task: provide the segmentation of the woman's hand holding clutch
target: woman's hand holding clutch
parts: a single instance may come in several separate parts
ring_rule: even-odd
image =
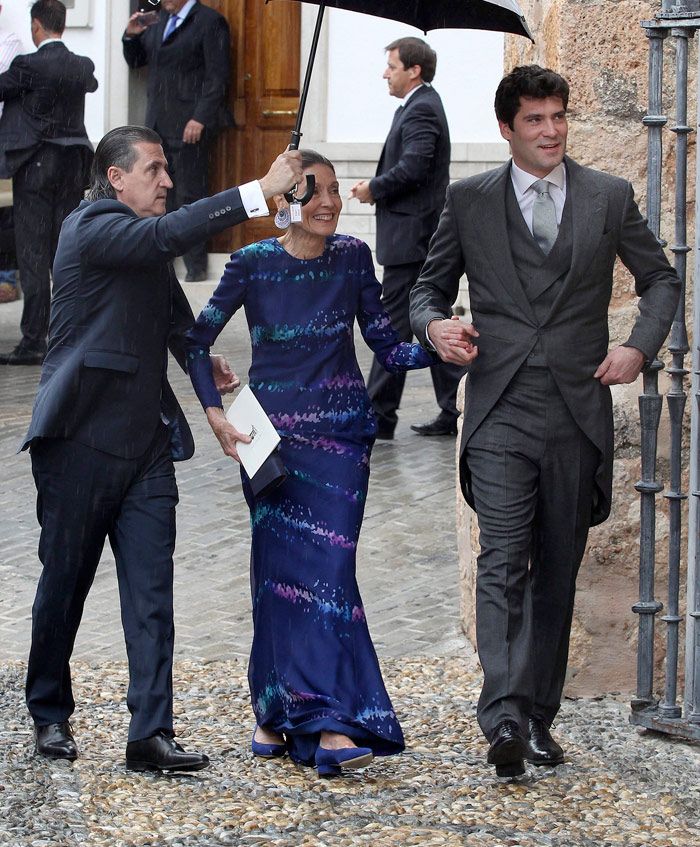
[[[208,421],[225,454],[240,463],[240,459],[237,450],[237,442],[250,443],[251,438],[235,429],[232,424],[228,421],[222,408],[216,407],[207,407],[206,412]]]

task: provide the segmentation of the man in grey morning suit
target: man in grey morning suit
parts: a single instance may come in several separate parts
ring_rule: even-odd
[[[632,186],[625,180],[583,167],[566,157],[568,84],[559,74],[534,66],[515,68],[499,85],[494,103],[502,136],[511,143],[512,162],[452,185],[423,270],[410,298],[413,331],[427,346],[433,345],[444,360],[469,366],[460,457],[460,477],[465,498],[477,513],[480,531],[477,585],[477,643],[485,678],[476,714],[490,744],[488,759],[501,777],[524,773],[524,758],[537,765],[557,765],[564,753],[548,732],[558,710],[565,677],[576,577],[590,527],[608,518],[612,489],[613,427],[610,385],[634,382],[645,362],[653,359],[669,331],[681,284],[634,203]],[[627,342],[608,351],[607,316],[616,254],[633,274],[640,309]],[[449,317],[461,273],[468,277],[473,326]]]

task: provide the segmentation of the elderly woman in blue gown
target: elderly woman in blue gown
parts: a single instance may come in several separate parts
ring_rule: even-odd
[[[211,372],[209,350],[230,317],[243,306],[253,346],[249,385],[281,436],[281,456],[289,474],[283,485],[256,501],[244,472],[243,485],[251,516],[252,537],[251,570],[254,634],[248,675],[256,727],[251,748],[256,755],[271,757],[287,754],[298,763],[317,766],[320,776],[337,775],[343,767],[363,767],[375,757],[398,753],[405,747],[402,732],[383,682],[356,581],[356,553],[368,486],[371,452],[376,430],[374,415],[356,357],[353,328],[356,320],[365,340],[390,372],[426,367],[435,360],[417,344],[399,343],[381,303],[370,250],[362,241],[335,232],[342,203],[333,164],[313,151],[303,151],[303,169],[316,177],[316,193],[302,211],[302,222],[291,224],[282,236],[247,246],[232,255],[220,283],[189,335],[189,368],[192,381],[213,430],[227,455],[237,458],[236,443],[244,438],[226,421]],[[275,198],[283,216],[286,210],[284,199]]]

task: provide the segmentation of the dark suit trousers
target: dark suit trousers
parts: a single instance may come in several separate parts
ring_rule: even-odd
[[[163,139],[163,146],[174,187],[168,194],[167,207],[168,212],[176,210],[182,206],[208,196],[208,166],[209,142],[204,132],[201,141],[195,144],[188,144],[170,139]],[[205,240],[188,250],[183,257],[188,272],[207,271],[207,244]]]
[[[37,726],[67,720],[74,710],[69,661],[85,604],[107,536],[115,557],[130,678],[127,701],[131,716],[129,741],[149,737],[160,730],[172,734],[173,578],[172,558],[175,541],[175,509],[178,497],[169,444],[169,429],[161,424],[147,452],[137,460],[125,460],[93,449],[73,441],[41,438],[31,444],[32,467],[37,489],[37,513],[41,528],[39,554],[43,567],[33,607],[32,645],[29,658],[26,691],[28,708]]]
[[[547,368],[524,367],[517,373],[498,402],[467,443],[465,457],[470,474],[479,526],[481,551],[478,557],[476,611],[477,645],[485,679],[476,712],[482,730],[489,740],[496,725],[504,719],[515,720],[525,732],[530,714],[550,725],[559,709],[566,670],[576,579],[587,539],[599,452],[575,423]]]
[[[409,294],[420,273],[423,262],[402,265],[385,266],[382,285],[382,303],[391,320],[392,325],[401,343],[413,341],[409,315]],[[368,392],[373,405],[379,428],[388,431],[394,431],[398,418],[397,414],[405,383],[406,373],[388,373],[374,356],[367,384]],[[457,417],[456,396],[458,384],[467,369],[453,364],[441,362],[430,368],[437,404],[444,413]]]
[[[24,344],[31,349],[45,351],[49,323],[50,301],[50,273],[63,220],[80,203],[85,186],[84,171],[85,151],[79,146],[63,147],[51,144],[43,144],[28,163],[20,168],[13,178],[13,197],[16,251],[24,302],[20,327]]]

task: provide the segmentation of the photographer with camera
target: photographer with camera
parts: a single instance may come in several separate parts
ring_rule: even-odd
[[[157,131],[161,137],[174,187],[168,206],[168,212],[207,196],[209,147],[219,129],[233,126],[233,119],[226,103],[230,75],[231,47],[229,25],[221,14],[195,0],[161,0],[159,12],[136,12],[130,17],[122,39],[124,57],[130,68],[149,67],[145,125]],[[207,278],[207,256],[206,241],[200,240],[185,253],[186,281],[200,281]]]

